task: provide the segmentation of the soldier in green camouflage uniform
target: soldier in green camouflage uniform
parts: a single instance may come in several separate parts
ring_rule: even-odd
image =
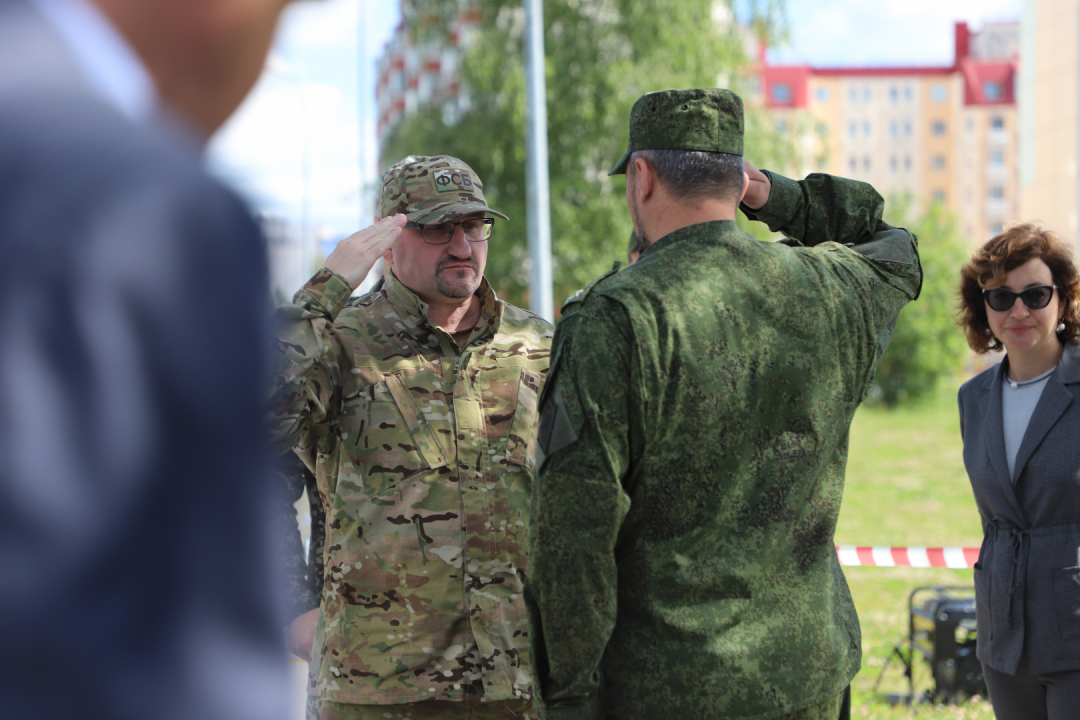
[[[635,227],[648,246],[633,266],[603,278],[567,302],[556,332],[550,376],[541,401],[540,445],[530,518],[530,566],[526,592],[542,717],[560,720],[726,718],[838,718],[846,688],[860,666],[860,632],[856,613],[832,543],[841,500],[851,418],[867,391],[900,309],[917,296],[922,280],[914,236],[881,222],[883,199],[867,184],[816,174],[801,182],[761,173],[742,163],[742,105],[737,95],[721,90],[684,90],[645,95],[632,107],[629,150],[612,173],[629,171],[627,196]],[[758,242],[735,224],[737,203],[745,191],[744,213],[792,239],[781,243]]]
[[[526,562],[528,504],[533,478],[538,395],[548,368],[552,327],[543,319],[499,300],[483,276],[488,242],[480,217],[500,214],[486,206],[480,181],[464,162],[447,156],[409,157],[386,172],[378,213],[384,220],[341,243],[321,270],[277,313],[279,360],[270,406],[279,446],[293,448],[314,471],[327,518],[324,581],[312,653],[308,693],[319,698],[320,718],[383,718],[385,713],[502,718],[531,714],[533,688],[522,587]],[[349,295],[380,254],[389,267],[382,290],[350,301]]]

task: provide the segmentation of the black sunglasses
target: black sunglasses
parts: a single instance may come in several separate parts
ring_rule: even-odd
[[[1004,288],[984,289],[983,292],[985,301],[990,308],[1000,312],[1009,310],[1014,306],[1016,297],[1020,297],[1026,307],[1030,309],[1040,309],[1046,307],[1049,303],[1057,286],[1053,285],[1031,287],[1019,292],[1014,292]]]

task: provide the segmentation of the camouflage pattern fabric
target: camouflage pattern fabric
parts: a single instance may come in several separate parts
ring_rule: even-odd
[[[543,319],[498,300],[485,279],[481,284],[482,316],[461,349],[445,331],[428,323],[425,304],[388,272],[383,291],[349,302],[350,289],[341,277],[322,269],[290,302],[277,310],[279,362],[270,405],[278,445],[293,448],[313,467],[327,514],[326,567],[308,691],[334,703],[397,704],[432,699],[489,702],[531,698],[532,686],[522,588],[526,559],[528,504],[533,477],[538,395],[547,371],[552,329]]]
[[[405,214],[410,221],[422,224],[441,222],[474,212],[486,212],[508,221],[507,216],[488,207],[482,192],[482,181],[465,162],[451,156],[439,155],[435,156],[408,156],[388,169],[383,176],[382,192],[376,212],[380,218],[396,214]]]
[[[744,112],[741,97],[727,89],[687,89],[655,92],[643,95],[632,106],[630,115],[628,148],[608,175],[625,174],[632,152],[649,149],[674,149],[743,155]]]
[[[339,703],[322,700],[320,715],[309,716],[308,720],[384,720],[388,718],[410,720],[537,720],[536,712],[530,701],[522,700],[488,703],[437,701],[426,701],[403,705],[381,705],[377,706]]]
[[[292,619],[319,606],[323,577],[323,554],[325,530],[325,516],[314,475],[294,452],[287,452],[279,460],[276,470],[285,492],[281,494],[282,506],[278,514],[281,519],[281,529],[278,535],[283,543],[281,554],[284,563],[287,586],[288,617]],[[310,508],[311,528],[310,541],[306,561],[301,536],[297,526],[295,504],[307,489]]]
[[[889,341],[897,314],[920,290],[921,274],[915,237],[880,221],[884,202],[869,185],[816,174],[799,183],[775,175],[768,205],[751,216],[795,239],[786,243],[758,242],[731,221],[706,222],[676,230],[650,246],[635,265],[608,276],[567,303],[556,331],[550,375],[541,400],[540,444],[530,518],[530,568],[526,589],[534,663],[542,696],[541,717],[562,720],[613,718],[774,718],[820,704],[841,693],[860,666],[859,622],[832,542],[841,501],[850,423]]]

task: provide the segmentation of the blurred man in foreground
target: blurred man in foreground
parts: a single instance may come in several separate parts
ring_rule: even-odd
[[[553,345],[553,363],[542,400],[538,476],[531,507],[530,566],[526,591],[542,717],[563,720],[650,718],[786,718],[834,720],[841,714],[843,693],[860,665],[859,623],[832,542],[842,494],[849,424],[868,388],[900,308],[918,295],[921,277],[914,236],[881,222],[882,199],[869,185],[816,174],[799,183],[743,165],[743,104],[727,90],[674,90],[642,96],[631,110],[629,147],[611,174],[627,173],[627,203],[644,249],[635,265],[599,281],[564,307]],[[793,238],[789,243],[763,243],[740,231],[735,221],[740,198],[744,212]]]
[[[285,716],[286,668],[280,646],[279,585],[272,572],[266,449],[262,419],[266,364],[265,263],[260,232],[242,202],[204,174],[200,146],[233,111],[259,76],[284,0],[3,0],[0,4],[0,563],[0,716],[6,720],[104,718],[115,720],[271,719]]]
[[[522,587],[526,567],[527,515],[533,476],[537,397],[548,367],[552,327],[543,319],[499,300],[483,275],[495,217],[507,218],[487,205],[480,180],[464,161],[448,156],[409,156],[385,172],[376,224],[343,241],[307,285],[278,310],[280,357],[271,400],[278,444],[294,448],[314,472],[327,517],[325,578],[319,606],[299,615],[289,627],[294,653],[311,660],[309,713],[327,720],[381,719],[385,717],[498,719],[531,716],[533,688]],[[381,254],[388,267],[381,290],[351,301],[349,297]]]

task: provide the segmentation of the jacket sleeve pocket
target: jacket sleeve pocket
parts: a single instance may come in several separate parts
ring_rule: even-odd
[[[1054,606],[1059,628],[1061,639],[1071,639],[1080,638],[1080,567],[1058,568],[1052,571],[1054,602]]]

